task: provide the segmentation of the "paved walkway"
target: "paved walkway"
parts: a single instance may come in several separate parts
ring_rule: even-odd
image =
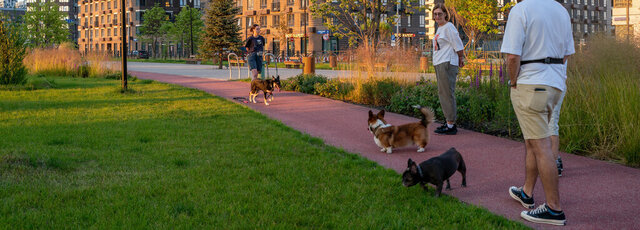
[[[207,65],[158,63],[128,62],[128,71],[135,71],[178,75],[213,79],[224,80],[230,79],[230,72],[233,79],[248,78],[248,68],[245,66],[238,69],[235,66],[231,71],[225,67],[222,69],[218,69],[218,66]],[[317,69],[315,73],[331,78],[342,78],[357,77],[360,72],[343,70],[327,70]],[[434,73],[403,73],[379,72],[380,75],[393,77],[397,77],[413,81],[420,79],[420,77],[435,79]],[[293,69],[279,68],[277,74],[283,79],[293,77],[302,73],[302,69]],[[276,72],[276,68],[269,68],[267,76],[275,76]],[[113,64],[119,65],[117,62]]]
[[[564,176],[560,178],[560,194],[568,222],[567,226],[561,227],[531,223],[524,220],[518,215],[524,208],[507,194],[508,186],[522,184],[524,176],[524,143],[460,129],[457,136],[445,136],[432,134],[437,124],[430,125],[431,140],[424,153],[416,153],[414,146],[395,150],[393,154],[381,153],[367,130],[366,121],[369,108],[315,96],[294,92],[284,92],[275,93],[275,100],[267,107],[263,103],[245,104],[232,100],[233,97],[247,97],[249,84],[244,82],[234,82],[164,74],[137,72],[130,73],[141,78],[176,84],[198,89],[220,96],[258,111],[295,129],[323,139],[328,144],[339,147],[377,162],[381,165],[401,172],[405,169],[408,157],[419,162],[442,153],[451,147],[457,148],[464,158],[467,165],[467,188],[461,188],[461,176],[457,173],[451,178],[452,190],[443,192],[459,199],[463,202],[484,207],[492,212],[512,220],[520,221],[531,227],[538,229],[640,229],[640,196],[634,195],[640,188],[640,170],[619,165],[569,154],[561,154],[565,168]],[[418,119],[388,112],[385,119],[392,124],[400,124],[417,121]],[[533,194],[538,205],[544,201],[542,185],[539,180]],[[400,176],[398,176],[398,186],[402,186]]]

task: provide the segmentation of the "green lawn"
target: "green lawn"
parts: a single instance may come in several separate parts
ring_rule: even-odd
[[[12,91],[0,90],[0,229],[46,228],[205,229],[265,228],[400,229],[493,229],[497,228],[518,229],[527,227],[492,214],[484,209],[464,204],[451,197],[433,198],[433,188],[427,193],[417,186],[410,188],[402,187],[400,175],[373,162],[324,144],[320,139],[310,137],[244,107],[197,90],[142,80],[129,82],[134,93],[120,94],[117,80],[55,78],[56,89]]]

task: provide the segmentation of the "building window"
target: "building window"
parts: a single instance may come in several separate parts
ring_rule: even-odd
[[[278,27],[280,24],[280,16],[278,15],[273,15],[272,20],[272,24],[274,27]]]
[[[425,4],[425,0],[419,0],[419,6],[424,6]]]
[[[267,7],[267,0],[260,0],[260,8],[263,9]]]
[[[180,0],[180,4],[179,2],[180,6],[181,7],[182,7],[186,5],[186,0]]]
[[[419,18],[420,23],[420,27],[425,27],[425,17],[424,15],[420,15]]]
[[[194,8],[201,8],[201,4],[200,0],[194,0]]]
[[[247,10],[253,10],[253,1],[251,0],[247,0]]]
[[[385,13],[386,14],[381,14],[380,17],[380,22],[382,23],[386,23],[387,19],[387,14]]]
[[[407,27],[411,27],[411,15],[407,15]]]
[[[287,15],[288,26],[291,27],[295,26],[295,18],[294,16],[296,15],[290,14]]]
[[[260,23],[261,27],[266,27],[268,26],[267,17],[268,16],[261,16],[260,19]]]

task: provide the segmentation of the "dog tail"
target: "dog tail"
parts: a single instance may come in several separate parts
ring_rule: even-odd
[[[415,105],[411,107],[413,107],[420,110],[423,115],[421,122],[421,123],[424,127],[428,127],[429,124],[433,122],[435,116],[433,110],[429,107],[423,107],[419,105]]]

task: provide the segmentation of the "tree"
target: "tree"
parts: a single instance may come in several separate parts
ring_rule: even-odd
[[[25,29],[29,44],[34,47],[45,47],[63,43],[63,42],[67,41],[69,36],[68,23],[64,20],[65,16],[59,9],[58,5],[51,2],[37,2],[31,4],[32,9],[31,11],[27,11],[24,17],[24,29]]]
[[[487,34],[494,34],[499,32],[498,28],[498,22],[496,18],[497,13],[499,12],[497,0],[451,0],[447,2],[447,7],[451,8],[452,15],[454,15],[456,24],[458,24],[469,38],[468,42],[465,46],[465,48],[469,46],[475,48],[475,42],[482,38],[482,35]]]
[[[23,64],[23,60],[26,54],[25,47],[25,41],[24,37],[21,33],[21,31],[16,25],[8,23],[6,18],[0,13],[0,84],[4,85],[11,84],[20,84],[24,83],[27,70]]]
[[[180,12],[177,17],[176,22],[176,32],[184,35],[184,38],[188,39],[189,49],[189,54],[192,55],[194,54],[197,46],[198,41],[200,41],[200,35],[202,31],[202,28],[204,25],[203,21],[201,20],[202,14],[200,10],[186,6]]]
[[[146,11],[143,17],[143,21],[142,25],[140,29],[141,34],[149,40],[153,42],[152,45],[152,56],[157,57],[156,51],[157,49],[157,44],[160,38],[166,34],[163,25],[168,21],[167,16],[164,9],[160,7],[157,2],[154,7]]]
[[[345,37],[349,39],[350,46],[354,46],[357,44],[365,46],[367,50],[374,51],[376,50],[380,35],[381,13],[387,13],[387,6],[395,6],[391,1],[386,5],[382,5],[382,0],[338,0],[338,2],[321,0],[312,0],[310,10],[315,17],[322,18],[326,26],[339,38]],[[401,6],[405,6],[400,11],[401,14],[412,14],[414,10],[419,10],[421,7],[414,7],[416,0],[398,0]],[[384,23],[395,24],[395,20],[400,15],[394,15],[387,18]]]
[[[238,25],[236,16],[239,10],[235,5],[234,0],[212,0],[205,14],[205,30],[203,39],[203,43],[200,49],[201,53],[204,57],[213,57],[216,53],[219,57],[219,69],[222,69],[222,62],[225,49],[234,51],[241,46],[240,33],[240,26]]]

